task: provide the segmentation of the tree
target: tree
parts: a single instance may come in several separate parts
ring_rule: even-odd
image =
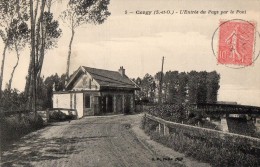
[[[52,0],[37,0],[35,4],[30,0],[30,13],[31,35],[31,45],[30,62],[28,70],[28,74],[26,80],[25,92],[28,98],[29,109],[31,104],[35,105],[35,101],[33,104],[31,100],[36,98],[37,81],[41,80],[40,79],[41,71],[43,64],[45,55],[47,50],[56,47],[57,41],[61,34],[61,30],[59,27],[58,21],[53,20],[53,14],[49,11],[51,10]]]
[[[187,75],[185,72],[181,72],[180,74],[179,72],[178,79],[178,84],[179,82],[178,86],[177,97],[178,95],[177,104],[182,105],[186,105],[187,97],[187,84],[188,80]]]
[[[0,75],[0,97],[2,93],[2,87],[4,72],[4,68],[6,56],[6,52],[9,47],[15,43],[13,43],[15,39],[16,37],[17,39],[17,32],[19,32],[25,23],[24,22],[25,19],[29,17],[25,16],[27,15],[27,7],[28,5],[26,1],[12,0],[1,0],[0,3],[0,28],[1,26],[0,35],[4,43],[4,47],[2,55],[2,59]]]
[[[188,83],[187,81],[188,93],[187,98],[188,104],[193,104],[198,102],[198,80],[199,80],[198,76],[198,72],[194,71],[192,71],[188,73]]]
[[[172,103],[176,104],[177,102],[178,97],[177,95],[179,83],[179,75],[178,71],[167,71],[164,76],[163,83],[163,88],[162,86],[163,92],[163,98],[165,103]],[[157,73],[157,79],[159,75],[160,77],[160,72]]]
[[[197,103],[206,103],[207,99],[207,72],[205,71],[201,71],[203,72],[200,72],[196,75],[198,75],[198,82],[197,80],[198,86],[197,99]]]
[[[85,24],[102,24],[107,18],[110,14],[108,10],[109,0],[69,0],[67,7],[67,9],[63,12],[61,16],[62,20],[66,23],[71,31],[71,37],[70,41],[69,46],[67,61],[67,67],[66,71],[67,79],[68,81],[69,75],[70,61],[71,57],[72,45],[74,39],[75,33],[77,28]]]
[[[46,94],[47,98],[45,98],[45,100],[43,104],[43,108],[49,108],[53,107],[52,99],[53,93],[53,85],[55,85],[55,89],[56,91],[60,91],[65,89],[65,86],[66,74],[62,74],[59,78],[58,74],[57,74],[49,76],[45,79],[44,83],[46,90]]]
[[[141,88],[140,91],[137,92],[137,99],[141,100],[154,101],[155,95],[156,85],[154,79],[151,75],[147,73],[143,78],[144,79],[139,78],[139,77],[135,80],[134,80],[137,85]]]
[[[8,90],[11,90],[12,83],[14,74],[17,67],[19,63],[20,57],[20,52],[25,46],[29,39],[29,31],[30,31],[26,22],[24,22],[28,20],[27,14],[26,16],[25,14],[25,18],[18,20],[13,20],[13,23],[12,21],[10,31],[12,34],[9,41],[9,46],[12,50],[14,49],[16,53],[17,59],[16,64],[15,64],[11,73],[10,80],[9,78]]]
[[[220,89],[219,83],[220,79],[220,75],[215,71],[208,73],[206,80],[207,84],[207,103],[213,103],[217,102],[217,98],[219,87]]]
[[[191,104],[198,103],[213,103],[217,101],[217,97],[219,86],[220,75],[216,71],[210,72],[203,71],[199,72],[195,71],[192,71],[188,73],[184,72],[172,71],[167,71],[163,77],[163,96],[164,94],[163,102],[176,105],[183,109],[187,107]],[[159,89],[153,83],[158,82],[159,78],[160,80],[161,72],[157,72],[154,78],[149,74],[146,74],[143,79],[137,78],[136,81],[141,89],[142,90],[138,93],[138,97],[142,98],[146,98],[152,101],[159,95],[154,92]]]

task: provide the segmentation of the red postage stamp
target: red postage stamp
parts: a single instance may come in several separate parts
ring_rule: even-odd
[[[252,22],[243,21],[237,20],[232,20],[234,21],[221,22],[220,25],[219,36],[218,57],[218,63],[222,64],[247,66],[252,65],[254,57],[254,52],[255,32],[255,28],[256,24]]]

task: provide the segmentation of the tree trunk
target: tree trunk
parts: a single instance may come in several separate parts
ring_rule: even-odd
[[[3,80],[4,68],[5,60],[6,52],[8,45],[7,41],[5,44],[5,46],[3,51],[3,55],[1,67],[0,82],[0,97],[2,97],[2,86]]]
[[[67,62],[67,69],[66,73],[67,81],[69,80],[69,71],[70,65],[71,51],[73,41],[75,33],[74,29],[72,27],[72,34],[71,39],[69,44],[69,48]]]
[[[40,78],[43,64],[44,60],[45,52],[45,48],[46,32],[46,26],[48,25],[44,24],[43,23],[43,14],[42,12],[41,21],[41,42],[40,55],[38,59],[38,63],[37,76],[37,84]],[[50,6],[49,5],[48,10],[50,10]],[[45,32],[44,30],[45,28]]]
[[[17,61],[14,67],[13,68],[10,79],[9,80],[8,89],[10,92],[12,83],[14,73],[19,63],[19,59],[20,57],[18,48],[16,42],[15,44],[15,49],[17,57]]]
[[[35,119],[36,117],[36,94],[35,87],[36,89],[35,78],[35,22],[33,10],[33,0],[30,0],[30,9],[31,25],[31,54],[30,54],[32,62],[32,70],[33,68],[32,74],[30,80],[32,77],[32,81],[30,85],[32,85],[31,88],[33,90],[28,92],[33,92],[29,94],[29,98],[32,97],[32,100],[29,101],[29,103],[32,103],[32,109],[35,114]],[[30,68],[30,72],[31,74],[31,70]]]
[[[39,15],[40,19],[38,19],[37,28],[36,25],[36,18],[38,11],[38,6],[39,0],[37,0],[35,11],[34,8],[33,0],[30,0],[30,10],[31,28],[31,47],[30,62],[28,71],[28,75],[26,81],[25,92],[28,98],[28,105],[35,113],[35,117],[36,115],[36,102],[37,86],[37,82],[36,80],[37,74],[38,68],[37,70],[38,61],[36,57],[38,53],[38,49],[39,45],[40,44],[36,43],[40,37],[38,32],[39,28],[38,26],[40,23],[42,19],[43,11],[44,13],[45,4],[46,0],[43,0],[42,3],[40,11],[41,15],[40,16]]]

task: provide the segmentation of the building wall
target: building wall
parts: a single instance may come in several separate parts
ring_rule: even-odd
[[[67,94],[54,94],[53,97],[53,108],[71,108],[70,105],[70,95],[69,93]]]
[[[80,118],[84,116],[105,114],[110,113],[133,113],[135,110],[134,95],[134,91],[105,91],[100,93],[99,91],[85,91],[83,92],[57,92],[53,94],[53,108],[67,108],[76,109],[78,113],[78,118]],[[85,108],[85,95],[90,96],[90,108]]]
[[[83,117],[83,93],[75,93],[76,97],[76,109],[78,112],[78,116],[79,118]]]
[[[78,114],[78,118],[84,117],[83,116],[83,93],[56,93],[54,94],[53,95],[53,108],[63,108],[72,109],[76,109]]]
[[[90,75],[85,74],[81,76],[78,80],[73,87],[73,90],[99,90],[100,88],[100,87],[96,81],[93,78],[92,79]]]

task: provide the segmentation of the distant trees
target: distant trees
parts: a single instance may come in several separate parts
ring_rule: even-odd
[[[45,88],[45,90],[44,94],[46,94],[46,98],[42,98],[43,101],[42,106],[44,108],[52,108],[53,104],[52,100],[53,92],[53,87],[54,87],[56,91],[61,91],[65,89],[66,74],[62,74],[60,77],[57,73],[54,75],[52,75],[48,77],[44,80],[43,84]]]
[[[61,91],[65,89],[65,82],[66,76],[67,75],[63,74],[60,76],[57,74],[49,76],[45,79],[44,77],[40,77],[37,83],[37,92],[36,99],[37,97],[36,105],[36,109],[38,110],[42,110],[48,108],[52,108],[52,102],[53,88],[54,86],[56,91]],[[20,92],[16,89],[5,89],[2,93],[2,97],[0,97],[0,106],[2,107],[3,111],[26,110],[27,108],[27,104],[28,98],[25,96],[24,92]]]
[[[213,103],[217,101],[217,97],[219,88],[219,84],[220,76],[216,71],[210,72],[203,71],[201,72],[192,71],[187,73],[185,72],[172,71],[168,71],[163,74],[162,95],[162,99],[163,103],[167,103],[179,105],[188,105],[194,103]],[[135,80],[138,84],[141,90],[138,94],[139,99],[149,98],[150,102],[157,101],[158,97],[158,90],[160,75],[160,71],[153,77],[147,73],[143,79],[139,78]]]
[[[72,45],[76,31],[76,28],[86,24],[102,24],[110,14],[109,10],[108,12],[108,7],[110,0],[69,0],[67,7],[67,9],[62,13],[61,17],[65,24],[70,28],[71,32],[71,37],[70,41],[69,46],[67,61],[67,67],[66,71],[67,79],[69,78],[70,58],[71,58]]]
[[[220,79],[220,75],[215,71],[208,73],[206,81],[207,82],[206,87],[207,85],[207,102],[210,103],[216,102],[217,100],[218,91],[220,87],[219,84]]]
[[[155,92],[156,86],[153,76],[151,76],[151,75],[147,73],[143,78],[144,79],[138,78],[137,77],[136,82],[139,87],[141,87],[142,90],[137,94],[137,98],[140,99],[146,100],[153,101],[155,96]]]

